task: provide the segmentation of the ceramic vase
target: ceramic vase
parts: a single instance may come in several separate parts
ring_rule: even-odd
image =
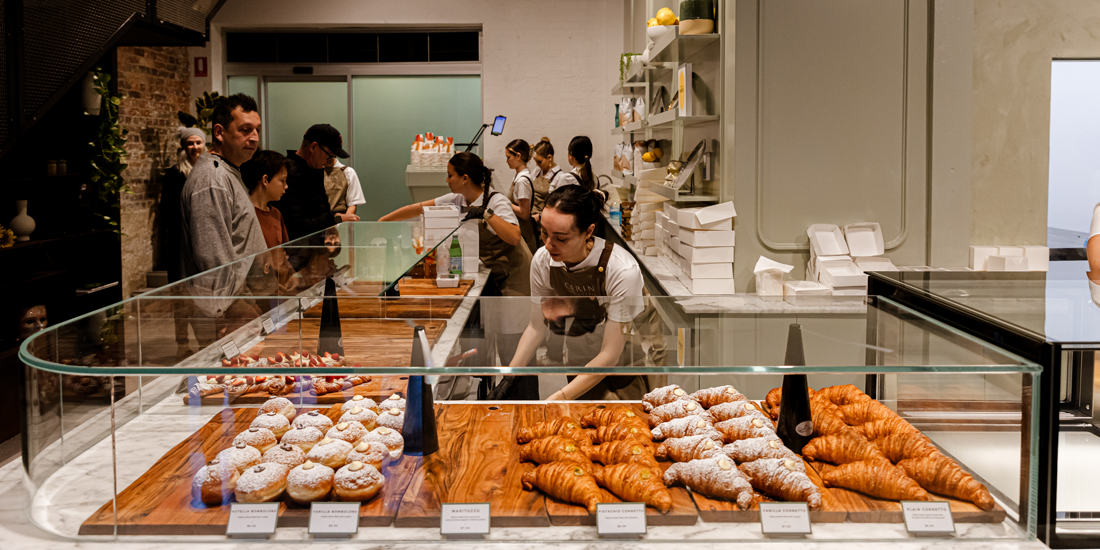
[[[10,222],[9,227],[17,237],[16,242],[28,241],[36,226],[35,221],[27,214],[28,204],[28,200],[16,200],[16,206],[17,214]]]
[[[90,115],[94,115],[98,116],[100,112],[102,98],[95,90],[95,76],[93,72],[89,72],[83,81],[82,100],[85,111]]]

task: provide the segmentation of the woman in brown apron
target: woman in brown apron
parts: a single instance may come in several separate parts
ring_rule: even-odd
[[[479,226],[479,259],[491,273],[482,293],[482,297],[503,296],[530,296],[530,268],[531,252],[522,237],[518,219],[504,195],[492,190],[491,172],[476,155],[462,151],[452,157],[447,166],[447,181],[452,193],[427,201],[403,207],[383,217],[378,221],[395,221],[412,218],[422,214],[425,206],[455,205],[467,213],[464,222],[472,221]],[[478,364],[511,364],[521,333],[512,328],[518,323],[508,321],[508,308],[498,300],[479,301],[488,343]],[[537,377],[525,382],[522,399],[537,399]],[[492,351],[495,347],[500,363],[492,362]]]
[[[530,159],[531,150],[530,146],[525,140],[517,139],[509,143],[506,149],[506,161],[509,167],[516,172],[507,196],[519,221],[522,236],[531,251],[537,250],[539,246],[537,233],[532,216],[532,207],[537,195],[540,205],[545,202],[546,190],[542,188],[541,193],[535,188],[534,177],[527,166]]]
[[[532,296],[542,296],[521,339],[512,366],[524,366],[542,343],[547,331],[564,336],[564,364],[571,366],[603,367],[645,365],[646,357],[636,330],[637,317],[646,309],[640,268],[630,253],[593,235],[603,206],[603,195],[571,184],[550,194],[542,214],[542,236],[545,243],[532,260],[531,281]],[[551,395],[548,399],[587,400],[611,399],[638,400],[653,387],[645,376],[580,375],[571,378],[563,389]]]

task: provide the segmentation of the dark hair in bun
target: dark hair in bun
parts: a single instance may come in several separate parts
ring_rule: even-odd
[[[488,189],[491,184],[491,169],[487,168],[478,156],[472,153],[466,152],[459,152],[452,156],[449,162],[459,176],[468,176],[473,184]]]
[[[506,149],[516,155],[525,163],[529,162],[531,154],[531,147],[525,140],[517,139],[512,141],[507,145]]]
[[[592,190],[596,189],[596,183],[592,171],[592,167],[590,161],[593,151],[593,146],[591,140],[586,136],[576,136],[571,141],[568,148],[569,154],[580,164],[577,176],[581,186],[588,190]]]
[[[548,195],[544,209],[553,208],[561,213],[573,216],[575,225],[582,234],[590,227],[597,225],[600,219],[606,198],[602,192],[594,190],[589,190],[579,186],[568,185],[560,187]]]

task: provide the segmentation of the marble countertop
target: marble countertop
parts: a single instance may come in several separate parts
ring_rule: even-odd
[[[174,392],[177,381],[164,377],[144,385],[141,399],[135,393],[116,404],[115,417],[119,423],[113,444],[108,432],[110,412],[107,408],[82,425],[67,427],[65,440],[43,450],[35,468],[54,470],[51,475],[38,474],[40,486],[32,501],[28,501],[28,487],[34,485],[25,477],[21,460],[13,460],[0,469],[0,492],[8,497],[0,500],[0,545],[6,550],[74,550],[91,547],[119,547],[110,537],[75,537],[82,521],[111,498],[114,483],[112,472],[118,474],[117,487],[121,490],[154,465],[162,453],[191,435],[221,410],[221,406],[185,407]],[[532,549],[547,543],[572,550],[604,548],[641,549],[652,543],[698,543],[713,548],[813,549],[828,546],[859,549],[882,548],[886,542],[899,548],[927,548],[987,550],[1036,550],[1046,547],[1036,541],[1002,540],[1018,534],[1009,524],[960,524],[953,540],[908,537],[902,524],[814,524],[814,534],[803,539],[770,540],[761,535],[758,524],[698,523],[692,526],[651,527],[644,540],[600,540],[594,527],[495,528],[483,541],[447,541],[448,545],[472,550],[484,548]],[[435,548],[442,540],[437,530],[383,528],[362,528],[353,539],[316,541],[332,548],[384,547],[388,550]],[[166,536],[162,537],[126,537],[119,539],[127,548],[157,550],[193,550],[197,542],[210,549],[248,548],[260,541],[208,536]],[[281,528],[270,541],[283,543],[283,548],[305,548],[313,543],[305,529]],[[112,454],[118,458],[112,466]]]

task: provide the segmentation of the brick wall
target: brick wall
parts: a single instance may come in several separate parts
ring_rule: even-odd
[[[127,146],[129,166],[123,175],[134,193],[122,197],[121,205],[122,251],[122,284],[124,297],[145,286],[144,275],[158,264],[160,252],[158,242],[160,229],[157,215],[160,190],[159,173],[176,162],[178,147],[176,132],[178,125],[177,111],[190,111],[191,97],[190,71],[188,49],[184,47],[118,47],[118,89],[125,98],[120,105],[120,122],[129,132]]]

